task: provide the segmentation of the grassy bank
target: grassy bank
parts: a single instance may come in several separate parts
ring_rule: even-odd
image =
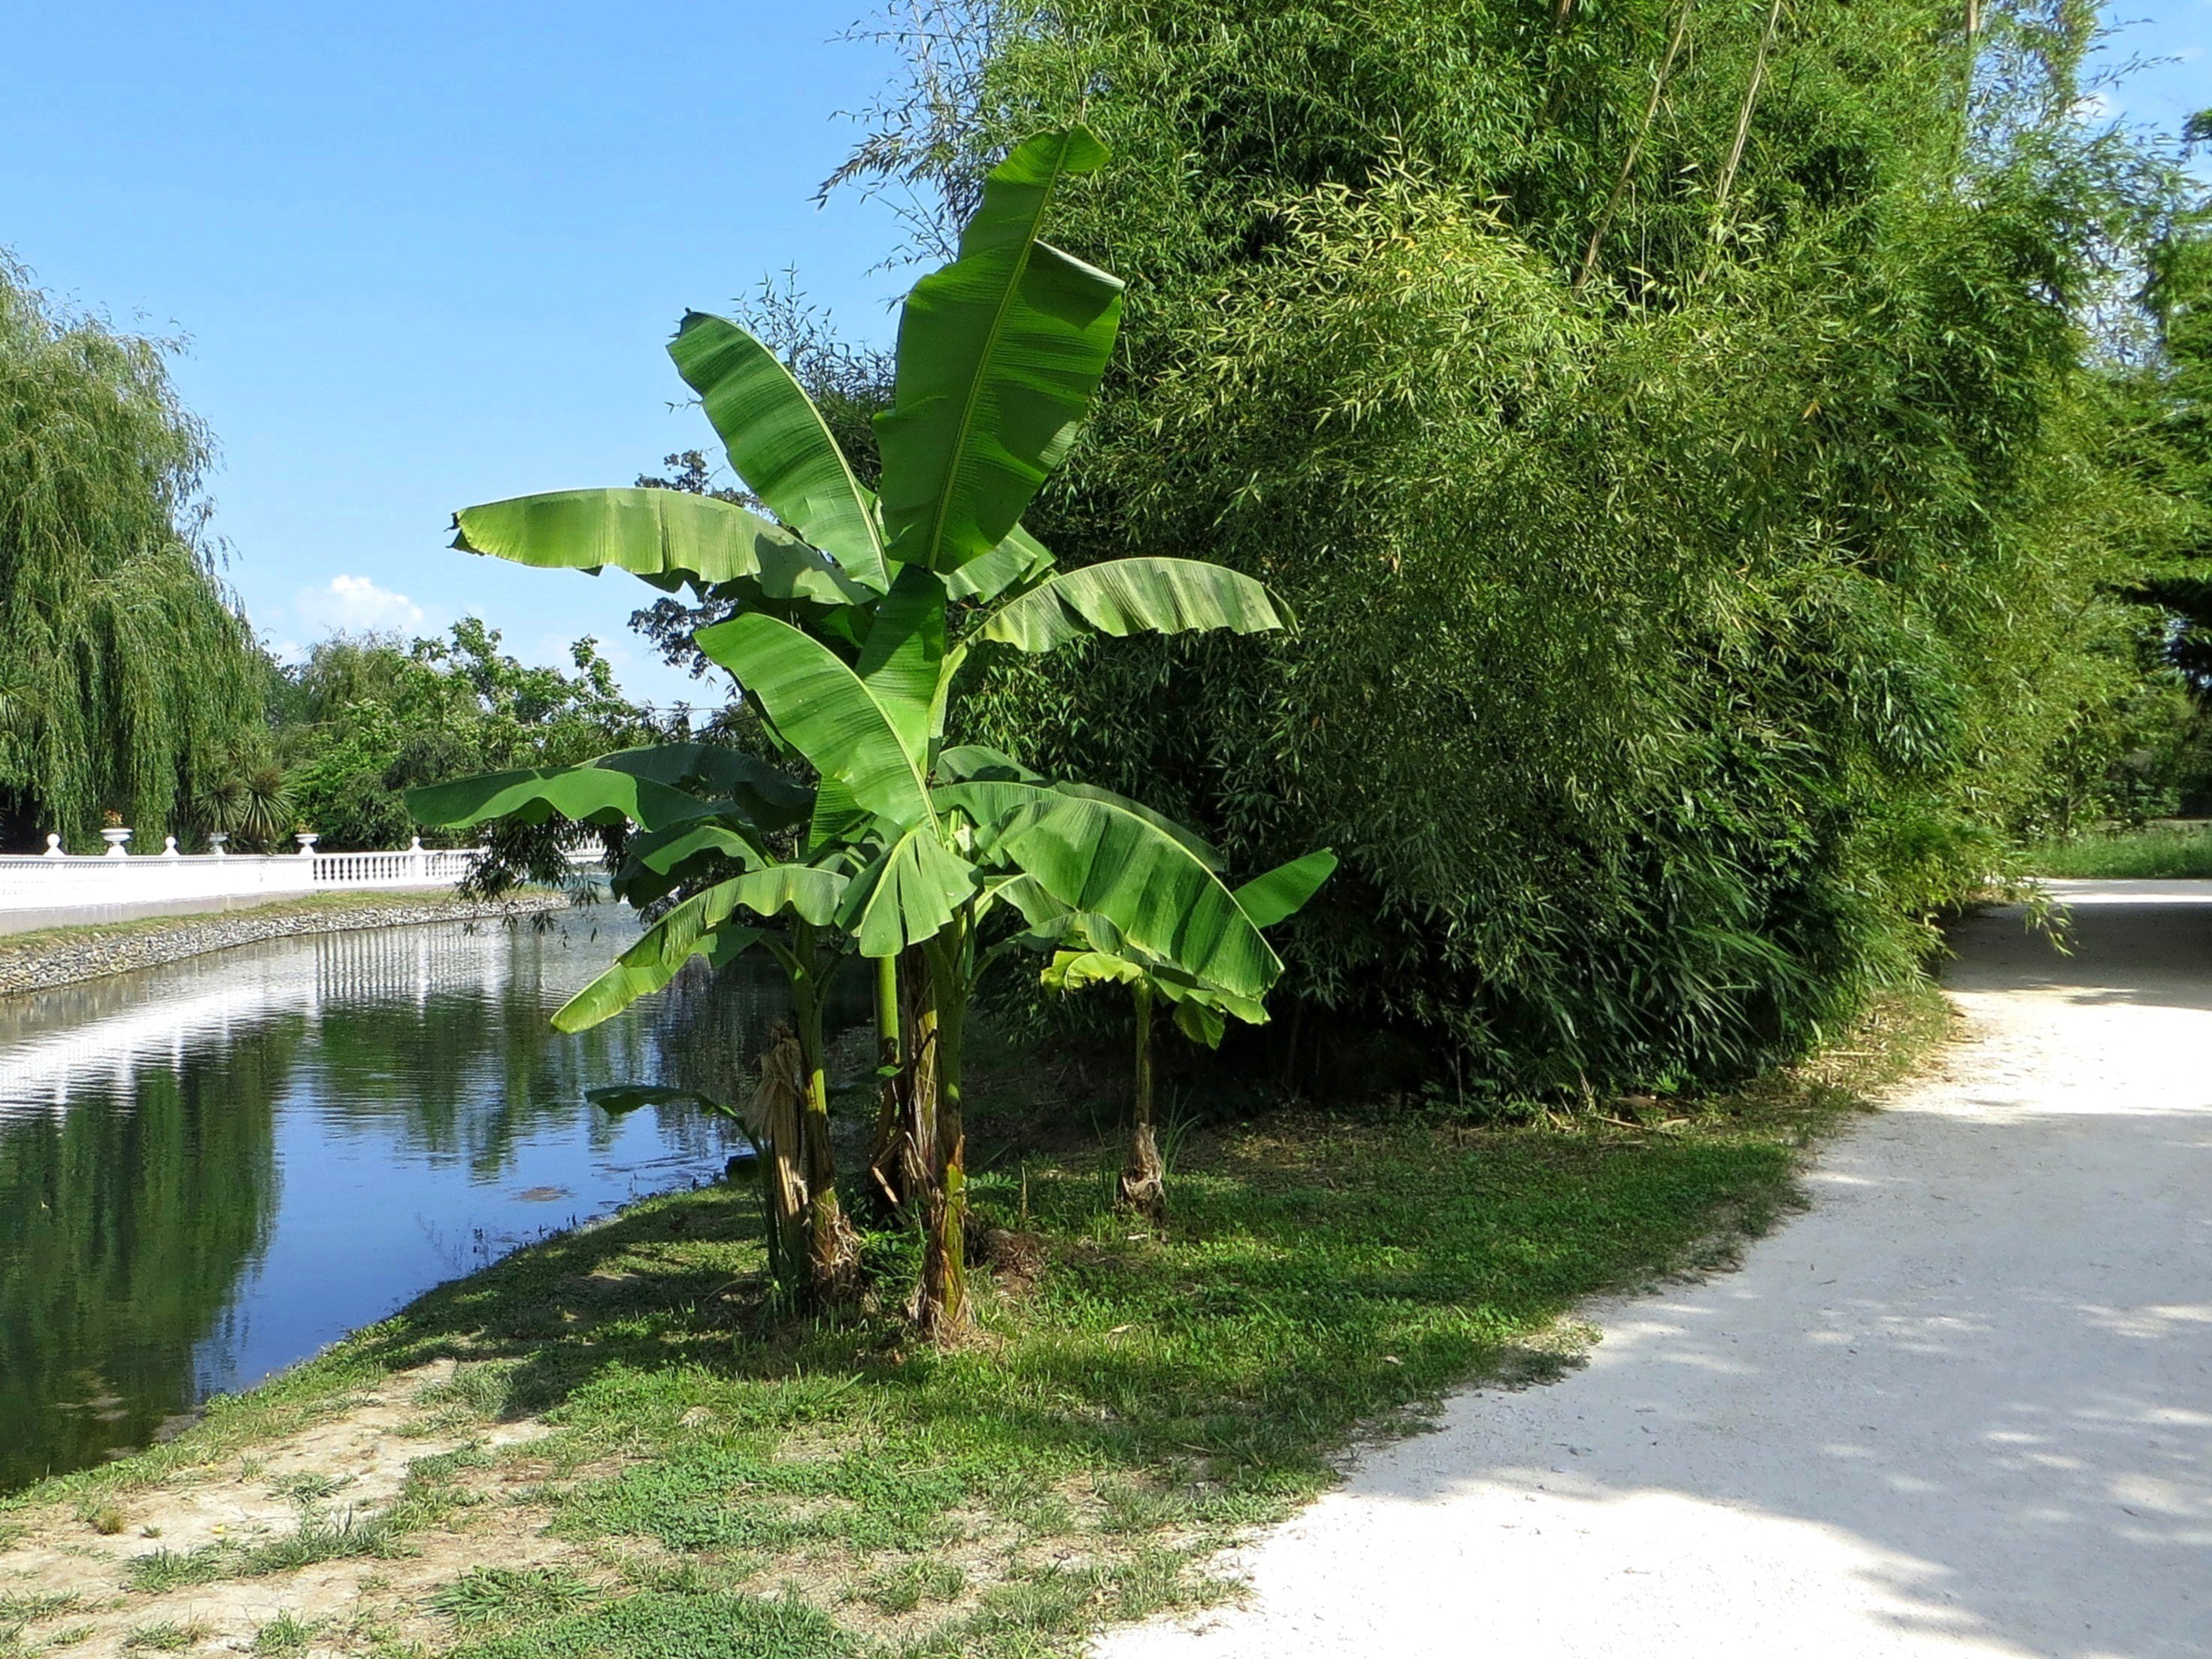
[[[1351,1117],[1285,1112],[1194,1129],[1180,1146],[1171,1231],[1140,1230],[1109,1211],[1111,1146],[1052,1128],[1107,1113],[1111,1092],[1003,1055],[983,1093],[984,1329],[957,1352],[911,1348],[888,1319],[786,1325],[763,1304],[750,1197],[728,1188],[665,1196],[457,1282],[255,1393],[223,1402],[175,1443],[40,1486],[1,1505],[0,1629],[21,1654],[253,1644],[256,1652],[793,1659],[864,1655],[1024,1656],[1073,1651],[1097,1626],[1221,1595],[1201,1563],[1237,1530],[1280,1516],[1324,1487],[1351,1438],[1407,1425],[1444,1389],[1477,1377],[1543,1376],[1572,1361],[1563,1318],[1588,1295],[1717,1264],[1787,1208],[1804,1148],[1938,1039],[1946,1017],[1932,992],[1886,1006],[1856,1042],[1816,1067],[1697,1108],[1618,1107],[1604,1119],[1478,1128],[1380,1109]]]
[[[2189,824],[2109,834],[2096,834],[2038,847],[2029,855],[2028,873],[2052,878],[2212,878],[2212,824]]]

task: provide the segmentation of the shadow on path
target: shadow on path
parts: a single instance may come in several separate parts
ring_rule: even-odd
[[[2212,1653],[2212,883],[2070,884],[2070,955],[2028,929],[2019,908],[1990,911],[1960,926],[1948,983],[1970,1027],[1942,1068],[1820,1158],[1810,1212],[1754,1248],[1741,1271],[1676,1293],[1599,1310],[1605,1338],[1587,1370],[1555,1386],[1455,1399],[1440,1431],[1374,1455],[1346,1486],[1249,1553],[1255,1601],[1197,1634],[1163,1626],[1121,1633],[1100,1646],[1111,1658],[1294,1659],[1303,1655],[1785,1656],[2051,1655],[2074,1659],[2200,1659]]]

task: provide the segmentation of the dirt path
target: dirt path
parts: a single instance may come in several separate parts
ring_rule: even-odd
[[[2212,882],[2053,884],[2074,908],[2075,954],[2063,957],[2025,933],[2019,911],[1992,913],[1961,929],[1948,985],[1969,1025],[1945,1066],[1823,1157],[1810,1181],[1815,1207],[1751,1251],[1742,1270],[1686,1291],[1596,1310],[1604,1338],[1588,1369],[1554,1386],[1455,1399],[1441,1430],[1371,1456],[1343,1488],[1247,1553],[1253,1601],[1199,1630],[1146,1626],[1103,1640],[1100,1659],[1285,1659],[1372,1654],[1611,1659],[2034,1655],[2079,1659],[2180,1659],[2212,1655]]]

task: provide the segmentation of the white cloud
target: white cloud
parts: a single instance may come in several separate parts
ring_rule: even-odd
[[[428,613],[408,596],[380,586],[368,577],[342,574],[332,578],[325,587],[301,589],[295,597],[293,611],[307,626],[335,630],[419,629],[428,619]]]

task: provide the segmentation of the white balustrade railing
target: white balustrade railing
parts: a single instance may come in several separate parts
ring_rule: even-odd
[[[166,907],[218,908],[242,900],[274,899],[332,890],[427,890],[453,887],[482,856],[480,849],[424,849],[418,842],[404,851],[335,853],[304,847],[299,853],[277,854],[178,854],[172,837],[161,854],[131,856],[118,842],[102,855],[66,855],[51,836],[47,853],[36,855],[0,855],[0,924],[12,913],[39,913],[42,926],[49,914],[127,909],[142,915]],[[583,867],[600,862],[596,852],[571,854],[571,862]]]

